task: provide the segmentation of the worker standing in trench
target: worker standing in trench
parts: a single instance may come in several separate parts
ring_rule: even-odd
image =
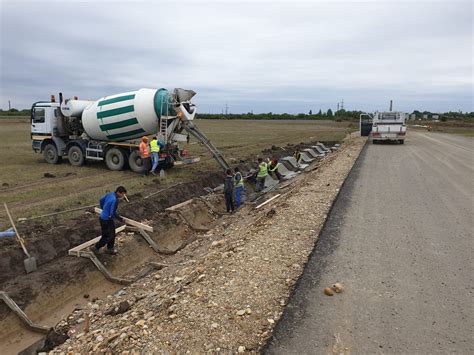
[[[237,166],[234,170],[235,173],[233,179],[234,179],[235,197],[235,208],[237,209],[240,207],[241,203],[241,199],[242,193],[244,189],[244,184],[243,177]]]
[[[268,163],[268,169],[269,173],[273,173],[277,178],[278,180],[282,180],[283,177],[282,176],[278,170],[280,164],[277,160],[273,160]]]
[[[100,207],[102,211],[99,218],[102,234],[101,239],[96,244],[91,246],[91,251],[97,253],[103,245],[107,245],[107,253],[113,255],[117,254],[117,252],[114,248],[116,234],[115,233],[115,226],[114,219],[124,222],[123,218],[117,214],[117,209],[119,200],[123,199],[127,191],[123,186],[118,186],[115,192],[110,192],[104,195],[100,200]]]
[[[263,190],[265,186],[265,180],[268,175],[268,167],[266,162],[264,162],[262,158],[258,158],[258,169],[256,181],[256,192],[259,192]]]
[[[235,209],[233,194],[234,194],[234,186],[233,175],[231,169],[227,169],[226,171],[226,175],[224,183],[224,194],[227,212],[229,213],[233,213]]]

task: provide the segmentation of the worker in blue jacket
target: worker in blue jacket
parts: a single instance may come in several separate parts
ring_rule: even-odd
[[[91,250],[96,253],[105,245],[107,245],[106,253],[113,255],[117,254],[117,252],[114,248],[116,234],[115,233],[115,227],[114,218],[121,222],[125,222],[123,218],[117,214],[117,208],[120,199],[123,199],[127,191],[123,186],[118,186],[115,192],[110,192],[104,195],[100,200],[100,207],[102,211],[99,218],[102,234],[101,239],[96,244],[91,247]]]

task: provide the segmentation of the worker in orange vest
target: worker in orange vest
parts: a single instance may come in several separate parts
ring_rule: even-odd
[[[140,154],[140,156],[142,160],[142,176],[147,176],[150,168],[150,152],[148,144],[148,137],[144,136],[139,146]]]

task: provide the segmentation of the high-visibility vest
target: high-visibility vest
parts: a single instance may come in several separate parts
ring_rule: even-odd
[[[150,143],[150,149],[152,153],[158,153],[160,150],[160,146],[159,148],[158,141],[156,140],[152,140]]]
[[[257,177],[264,177],[268,176],[268,168],[267,163],[263,162],[259,164],[259,169],[257,175]]]
[[[243,187],[244,185],[242,174],[239,172],[237,172],[234,176],[234,186],[237,187]],[[237,176],[241,177],[239,178],[241,179],[237,180]]]
[[[270,165],[269,168],[270,171],[273,172],[277,170],[280,164],[278,161],[274,166]]]
[[[148,158],[149,156],[149,151],[148,146],[145,142],[141,142],[139,146],[140,150],[140,154],[142,158]]]

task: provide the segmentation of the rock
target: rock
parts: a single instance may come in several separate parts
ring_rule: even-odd
[[[93,310],[97,310],[101,307],[97,304],[93,304],[92,307]]]
[[[86,299],[90,298],[89,297],[89,294],[85,294],[82,296]]]
[[[103,336],[102,335],[98,335],[96,338],[96,341],[101,342],[104,340]]]
[[[80,318],[78,319],[77,319],[76,323],[79,324],[83,323],[85,320],[84,318]]]
[[[235,313],[239,316],[241,316],[245,315],[246,311],[244,310],[239,310]]]
[[[253,313],[252,312],[250,308],[248,308],[244,311],[247,312],[245,313],[249,315]]]
[[[333,296],[334,293],[332,289],[328,287],[324,288],[324,294],[328,296]]]
[[[123,301],[118,304],[119,305],[114,305],[104,312],[105,315],[116,315],[127,312],[130,308],[128,301]]]
[[[338,293],[342,293],[344,289],[343,285],[340,283],[335,283],[331,288],[334,292]]]
[[[213,241],[211,244],[211,248],[216,248],[221,246],[224,245],[225,241],[224,240],[220,240],[218,241]]]
[[[146,313],[144,317],[145,320],[151,318],[153,315],[154,314],[153,311],[149,311],[151,312]]]
[[[176,283],[181,281],[185,278],[183,277],[175,277],[173,281],[175,282],[173,283]]]
[[[266,320],[272,325],[275,323],[274,319],[270,318]]]
[[[169,319],[174,319],[178,316],[174,313],[170,315],[169,314]]]
[[[218,328],[218,324],[217,323],[213,323],[212,322],[211,327],[215,329]]]
[[[134,324],[137,326],[141,326],[142,327],[144,326],[146,321],[143,319],[138,321]]]
[[[246,349],[245,346],[239,346],[238,349],[238,353],[244,353]]]

